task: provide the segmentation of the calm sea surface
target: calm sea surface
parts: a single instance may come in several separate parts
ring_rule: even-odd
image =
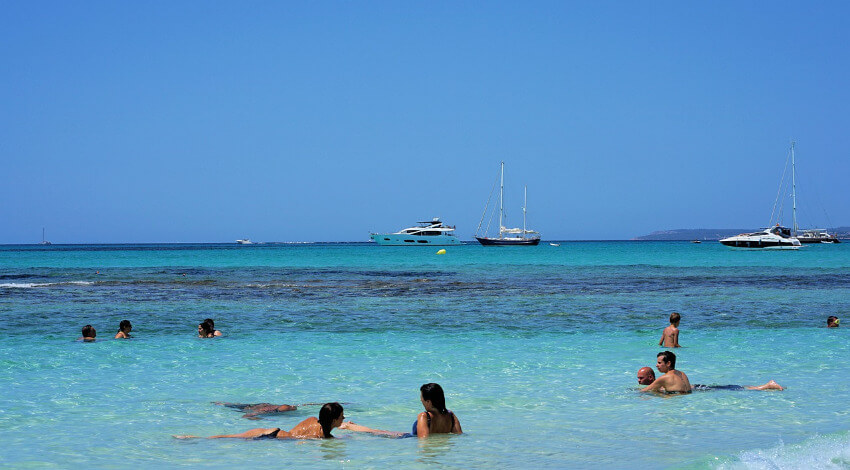
[[[538,467],[681,468],[849,468],[850,457],[850,244],[807,246],[798,251],[736,251],[715,243],[641,242],[564,242],[558,247],[448,247],[444,256],[431,247],[382,247],[366,244],[0,246],[0,466],[188,467],[285,466],[339,468],[445,467],[450,468]],[[383,438],[335,430],[336,440],[307,441],[177,440],[171,435],[237,433],[255,427],[290,427],[319,411],[317,405],[252,422],[212,401],[289,403],[344,402],[346,418],[371,427],[407,432],[421,408],[417,389],[425,382],[439,382],[447,392],[447,404],[459,417],[466,434],[418,440]],[[782,392],[711,391],[664,398],[637,394],[636,369],[654,364],[660,332],[672,310],[682,314],[678,368],[701,384],[761,384],[773,378],[788,389]],[[195,336],[198,322],[212,316],[225,337],[205,341]],[[132,321],[134,338],[125,342],[111,339],[123,318]],[[99,341],[85,344],[75,341],[85,323],[96,327]],[[849,324],[839,329],[824,329],[828,315],[837,315]]]

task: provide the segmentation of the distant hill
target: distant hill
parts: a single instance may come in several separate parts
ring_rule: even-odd
[[[676,229],[672,230],[656,231],[649,234],[633,238],[633,240],[660,241],[687,240],[700,240],[713,241],[743,233],[755,232],[759,229],[752,228],[750,229]],[[850,227],[844,226],[835,228],[829,232],[837,234],[838,238],[845,239],[850,239]]]

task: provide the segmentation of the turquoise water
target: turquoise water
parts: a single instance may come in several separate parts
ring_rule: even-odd
[[[424,247],[380,247],[364,244],[254,245],[0,246],[0,423],[0,464],[18,466],[193,466],[294,465],[318,467],[426,467],[491,468],[495,466],[705,468],[847,467],[850,460],[850,429],[846,405],[850,396],[847,328],[825,330],[826,316],[850,317],[850,244],[809,246],[795,252],[734,251],[715,243],[637,242],[563,242],[560,247],[511,248],[451,247],[443,257]],[[433,381],[445,387],[448,405],[460,418],[465,435],[398,440],[334,431],[342,439],[304,442],[172,439],[172,433],[205,435],[238,432],[255,427],[290,427],[319,410],[314,406],[252,422],[212,401],[291,403],[344,401],[348,419],[373,427],[407,432],[419,411],[418,386]],[[699,384],[760,384],[773,378],[789,389],[782,392],[715,391],[663,398],[636,394],[636,369],[654,363],[660,331],[674,309],[682,314],[678,368]],[[196,339],[196,324],[210,316],[226,337],[213,340]],[[132,341],[111,340],[119,321],[126,318],[134,324]],[[99,342],[86,344],[73,341],[87,322],[97,327]]]

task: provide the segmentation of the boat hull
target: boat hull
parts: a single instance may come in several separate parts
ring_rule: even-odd
[[[813,238],[801,237],[797,237],[801,243],[806,244],[830,243],[840,243],[839,239],[833,238]]]
[[[370,238],[379,245],[390,246],[447,246],[460,245],[461,241],[454,235],[434,235],[428,236],[404,234],[381,234],[375,233],[370,235]]]
[[[480,244],[484,246],[535,246],[539,244],[540,240],[539,238],[514,239],[500,238],[475,237]]]
[[[771,240],[731,240],[725,239],[720,241],[723,245],[735,248],[764,249],[800,249],[800,244],[795,245],[790,242],[777,241]]]

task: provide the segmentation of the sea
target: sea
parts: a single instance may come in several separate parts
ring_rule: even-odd
[[[451,246],[439,255],[436,247],[387,247],[364,243],[0,246],[0,467],[169,468],[173,467],[420,468],[849,468],[850,459],[850,243],[806,246],[796,251],[734,250],[715,243],[613,241],[544,243],[536,247]],[[321,402],[341,401],[347,420],[377,429],[407,432],[421,410],[419,386],[439,382],[465,433],[418,439],[393,439],[335,429],[336,439],[301,441],[173,438],[185,434],[203,436],[241,432],[255,427],[288,429],[318,412]],[[682,315],[677,367],[694,383],[756,385],[775,379],[785,391],[708,391],[665,397],[638,393],[636,370],[655,363],[661,332],[674,310]],[[252,420],[215,402],[295,404],[299,410]],[[212,317],[222,338],[198,339],[197,324]],[[132,340],[112,340],[123,319],[133,322]],[[85,343],[77,340],[86,323],[97,328],[97,342]],[[849,323],[837,329],[824,328],[831,314]]]

